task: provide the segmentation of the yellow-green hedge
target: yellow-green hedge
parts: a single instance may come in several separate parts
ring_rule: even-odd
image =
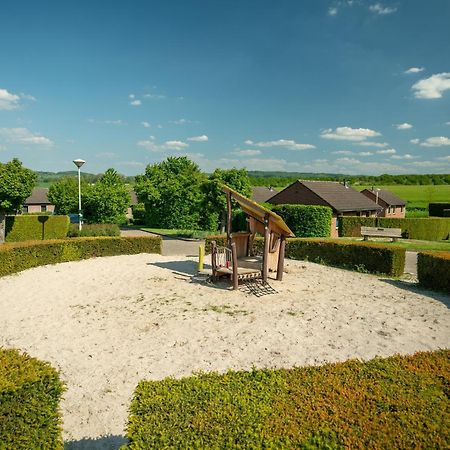
[[[69,230],[69,217],[64,215],[46,215],[30,215],[8,216],[6,218],[6,236],[5,240],[8,242],[17,242],[33,240],[64,239],[67,235]]]
[[[391,245],[387,246],[382,244],[361,242],[350,242],[326,239],[296,238],[289,238],[286,242],[286,249],[285,254],[287,258],[301,260],[307,260],[333,266],[370,273],[385,274],[396,277],[402,275],[404,271],[405,261],[405,249]],[[226,246],[226,235],[216,235],[207,237],[205,244],[206,252],[210,253],[211,241],[215,240],[218,246]],[[263,242],[263,238],[255,238],[253,246],[252,253],[257,254],[262,252]]]
[[[418,254],[417,266],[419,283],[425,287],[450,293],[450,252],[423,252]]]
[[[0,277],[34,267],[49,264],[54,264],[62,262],[73,261],[102,256],[111,256],[125,254],[152,253],[161,253],[161,247],[162,239],[158,235],[157,237],[110,237],[76,238],[61,240],[27,242],[12,244],[4,244],[0,246]]]
[[[177,380],[170,378],[160,381],[141,381],[135,391],[131,405],[127,431],[129,450],[142,450],[166,448],[201,449],[292,449],[440,449],[450,447],[449,426],[448,390],[450,367],[450,351],[443,350],[430,353],[419,353],[412,356],[396,356],[384,359],[378,358],[365,363],[353,360],[337,364],[281,370],[255,370],[247,372],[229,372],[222,375],[211,373]]]
[[[0,348],[0,449],[22,450],[39,449],[63,449],[63,443],[61,433],[61,420],[59,410],[59,403],[64,387],[56,370],[47,363],[38,360],[16,350]]]

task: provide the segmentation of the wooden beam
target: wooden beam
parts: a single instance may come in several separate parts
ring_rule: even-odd
[[[231,198],[231,194],[229,191],[227,194],[227,242],[229,249],[231,245],[232,220],[232,209]]]
[[[236,290],[238,289],[238,261],[237,256],[236,245],[234,242],[231,244],[232,262],[232,270],[233,268],[232,275],[233,289]]]
[[[277,271],[277,280],[281,282],[283,277],[284,263],[285,249],[286,239],[284,235],[281,235],[280,242]]]
[[[269,222],[267,214],[265,218],[264,231],[264,245],[263,258],[262,277],[263,283],[267,283],[268,273],[268,257],[270,241],[270,237]]]

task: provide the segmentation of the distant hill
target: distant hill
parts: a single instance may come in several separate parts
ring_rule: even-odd
[[[47,187],[59,179],[65,177],[77,177],[79,173],[75,170],[71,171],[51,172],[35,171],[38,177],[37,182],[37,187]],[[89,183],[94,183],[98,181],[102,174],[93,174],[85,172],[81,172],[81,178]],[[129,184],[134,184],[135,176],[127,176],[121,175],[124,181]]]

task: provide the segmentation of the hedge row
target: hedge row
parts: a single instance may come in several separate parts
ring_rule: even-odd
[[[418,254],[417,266],[419,283],[425,287],[450,293],[450,252],[423,252]]]
[[[391,245],[387,246],[377,243],[355,242],[350,242],[333,240],[298,238],[289,238],[286,243],[286,249],[285,254],[287,258],[302,260],[308,260],[333,266],[372,273],[386,274],[395,277],[401,276],[404,272],[405,258],[405,249]],[[211,241],[215,240],[218,246],[226,246],[226,235],[217,235],[215,236],[209,236],[205,241],[205,248],[208,254],[211,250]],[[252,254],[261,254],[263,247],[263,238],[255,238],[252,250]]]
[[[218,449],[232,448],[249,449],[282,449],[287,448],[316,449],[388,449],[449,448],[448,386],[450,367],[450,350],[442,350],[434,352],[375,359],[365,363],[355,360],[322,366],[275,370],[231,371],[222,375],[211,373],[177,380],[170,378],[159,381],[141,381],[136,388],[131,405],[127,429],[128,449],[135,450],[167,448]]]
[[[13,349],[0,349],[0,449],[24,450],[35,449],[62,449],[61,421],[58,406],[64,387],[56,370],[47,363],[38,360]]]
[[[427,240],[437,241],[440,240],[448,240],[450,237],[450,218],[439,218],[435,217],[425,218],[371,218],[347,216],[339,217],[339,235],[348,237],[352,236],[355,237],[361,236],[360,230],[362,226],[380,227],[389,228],[401,228],[403,237],[408,239]]]
[[[296,237],[330,237],[331,227],[332,212],[331,208],[324,206],[298,205],[277,205],[272,208],[273,211],[282,217],[290,229],[292,230]]]
[[[157,237],[108,237],[86,238],[76,238],[61,240],[46,241],[11,244],[3,244],[0,248],[0,277],[34,267],[50,264],[87,259],[92,257],[111,256],[126,254],[151,253],[161,253],[161,247],[162,239],[158,235]]]
[[[70,224],[68,235],[70,237],[87,237],[110,236],[120,236],[120,227],[116,224],[85,224],[82,226],[82,230],[79,230],[79,224]]]
[[[60,216],[54,215],[19,215],[15,216],[6,216],[6,242],[16,242],[33,240],[56,239],[61,239],[66,237],[69,229],[69,217],[64,215]]]
[[[429,212],[429,216],[440,217],[450,217],[450,203],[429,203],[428,208]]]

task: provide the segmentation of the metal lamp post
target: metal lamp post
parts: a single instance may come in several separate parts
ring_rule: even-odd
[[[77,166],[78,170],[78,185],[79,215],[79,228],[80,232],[82,228],[82,220],[81,199],[81,182],[80,171],[81,167],[85,162],[84,160],[80,159],[76,159],[72,162]]]

